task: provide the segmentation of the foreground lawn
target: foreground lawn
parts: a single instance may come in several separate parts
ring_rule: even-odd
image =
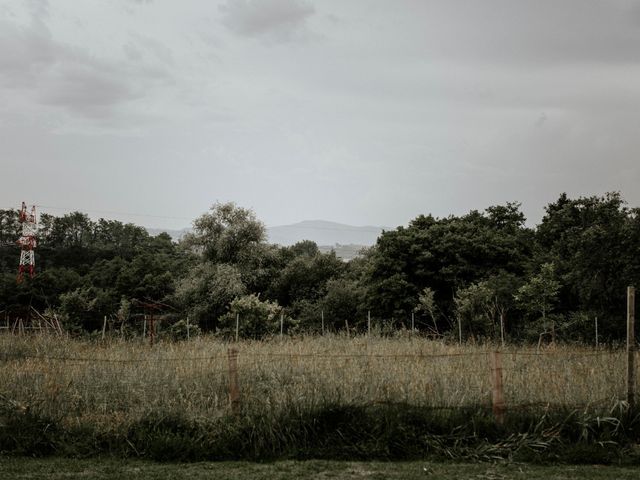
[[[465,464],[459,463],[399,462],[378,462],[282,461],[270,463],[231,462],[174,464],[155,463],[137,460],[97,459],[80,460],[56,458],[47,459],[7,458],[0,457],[0,476],[3,480],[18,479],[169,479],[238,479],[247,480],[268,479],[272,480],[305,478],[320,479],[429,479],[456,480],[460,479],[495,480],[520,479],[527,480],[543,479],[548,480],[573,479],[591,480],[600,479],[639,479],[640,468],[604,466],[541,466],[525,464],[502,463],[493,465],[485,463]]]

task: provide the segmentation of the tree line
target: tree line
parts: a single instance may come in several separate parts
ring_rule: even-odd
[[[389,333],[409,327],[412,315],[418,330],[427,335],[517,341],[537,341],[541,339],[592,342],[596,317],[602,342],[624,339],[625,287],[640,281],[640,209],[629,208],[619,193],[571,199],[565,193],[548,205],[542,221],[534,229],[527,226],[519,203],[509,203],[462,215],[439,218],[422,214],[406,225],[382,233],[374,246],[363,250],[358,258],[345,263],[333,253],[321,253],[313,241],[303,241],[289,247],[268,244],[264,225],[251,210],[229,203],[218,203],[194,221],[192,232],[175,243],[166,232],[152,237],[143,227],[104,219],[93,221],[85,214],[76,212],[61,216],[41,215],[36,256],[37,276],[16,285],[18,249],[14,241],[21,235],[17,210],[0,210],[0,310],[10,314],[28,306],[57,315],[69,331],[90,332],[100,329],[105,316],[124,332],[136,330],[143,303],[156,302],[164,307],[163,323],[179,333],[188,317],[193,328],[229,336],[235,329],[236,316],[241,316],[240,336],[258,338],[279,332],[281,317],[287,332],[319,332],[323,325],[326,330],[366,329],[369,313],[376,328]]]

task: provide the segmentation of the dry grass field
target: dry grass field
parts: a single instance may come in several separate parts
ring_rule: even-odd
[[[102,343],[54,337],[21,337],[0,335],[0,394],[5,401],[55,417],[62,415],[70,422],[114,422],[130,420],[154,409],[178,411],[195,418],[225,415],[229,410],[228,391],[229,377],[228,348],[238,349],[238,374],[243,409],[273,413],[280,410],[313,408],[328,404],[350,404],[400,403],[433,407],[461,407],[491,404],[491,345],[449,345],[416,337],[391,338],[327,336],[231,344],[206,336],[186,342],[160,342],[152,347],[138,342],[113,340]],[[541,405],[605,408],[625,398],[625,355],[623,351],[596,350],[587,347],[560,346],[543,348],[539,353],[534,348],[510,347],[501,350],[506,406]]]
[[[254,458],[292,458],[420,458],[427,451],[449,458],[490,458],[528,448],[533,453],[575,440],[591,442],[609,456],[609,446],[633,438],[640,423],[636,417],[625,420],[625,351],[571,346],[546,347],[538,352],[534,347],[508,347],[501,350],[502,374],[507,415],[515,419],[497,430],[491,416],[493,345],[453,345],[410,336],[349,338],[338,336],[274,339],[258,342],[227,343],[208,335],[186,341],[147,343],[109,339],[104,341],[69,339],[65,337],[4,335],[0,337],[0,450],[30,454],[37,452],[83,455],[117,451],[126,456],[181,459]],[[229,349],[236,348],[241,408],[233,416],[229,399]],[[562,411],[565,417],[549,417],[549,411]]]

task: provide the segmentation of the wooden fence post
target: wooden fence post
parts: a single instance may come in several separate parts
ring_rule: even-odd
[[[283,312],[281,312],[280,321],[280,337],[282,340],[283,336],[283,330],[284,316]]]
[[[102,332],[102,339],[104,342],[106,326],[107,322],[107,317],[105,314],[104,318]]]
[[[152,312],[149,316],[149,330],[150,346],[153,346],[155,340],[156,328],[154,313]]]
[[[415,313],[416,312],[412,311],[411,316],[411,334],[413,335],[415,331]]]
[[[324,312],[325,311],[321,310],[321,327],[322,335],[323,337],[325,333],[324,316]]]
[[[371,320],[370,311],[368,311],[367,323],[368,327],[368,335],[370,338],[371,334]]]
[[[239,336],[239,311],[236,315],[236,324],[235,337],[235,341],[238,342]]]
[[[627,290],[627,401],[630,407],[634,408],[635,404],[635,334],[635,330],[634,326],[635,322],[635,287],[629,286]]]
[[[190,321],[189,316],[186,317],[186,322],[187,338],[189,341],[190,337]]]
[[[345,319],[346,335],[348,340],[350,338],[350,334],[348,320]]]
[[[232,412],[234,415],[238,415],[240,411],[240,391],[239,387],[237,363],[238,351],[236,348],[229,348],[228,351],[229,375],[229,398]]]
[[[504,423],[504,416],[505,410],[504,397],[502,373],[501,354],[498,350],[492,353],[492,408],[494,417],[497,423],[501,425]]]
[[[597,350],[599,347],[598,327],[598,318],[599,317],[595,316],[595,346]]]

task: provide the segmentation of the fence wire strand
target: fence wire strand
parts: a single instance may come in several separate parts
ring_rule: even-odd
[[[166,406],[197,415],[217,415],[229,409],[229,379],[236,373],[243,400],[247,405],[266,412],[303,405],[312,406],[327,402],[364,404],[409,404],[432,409],[461,409],[491,406],[494,370],[491,359],[496,350],[483,349],[467,352],[411,352],[383,353],[372,351],[347,353],[321,352],[251,351],[252,345],[226,344],[217,351],[190,356],[180,356],[154,348],[143,351],[127,350],[124,358],[109,358],[106,353],[75,355],[21,351],[0,353],[0,399],[9,398],[18,403],[44,405],[76,415],[118,415],[126,412]],[[616,398],[624,398],[623,375],[615,375],[624,364],[624,351],[606,350],[594,352],[528,351],[502,350],[502,369],[507,409],[546,408],[558,406],[565,408],[604,408]],[[236,350],[237,373],[230,372],[228,348]],[[592,376],[597,382],[584,381]]]

